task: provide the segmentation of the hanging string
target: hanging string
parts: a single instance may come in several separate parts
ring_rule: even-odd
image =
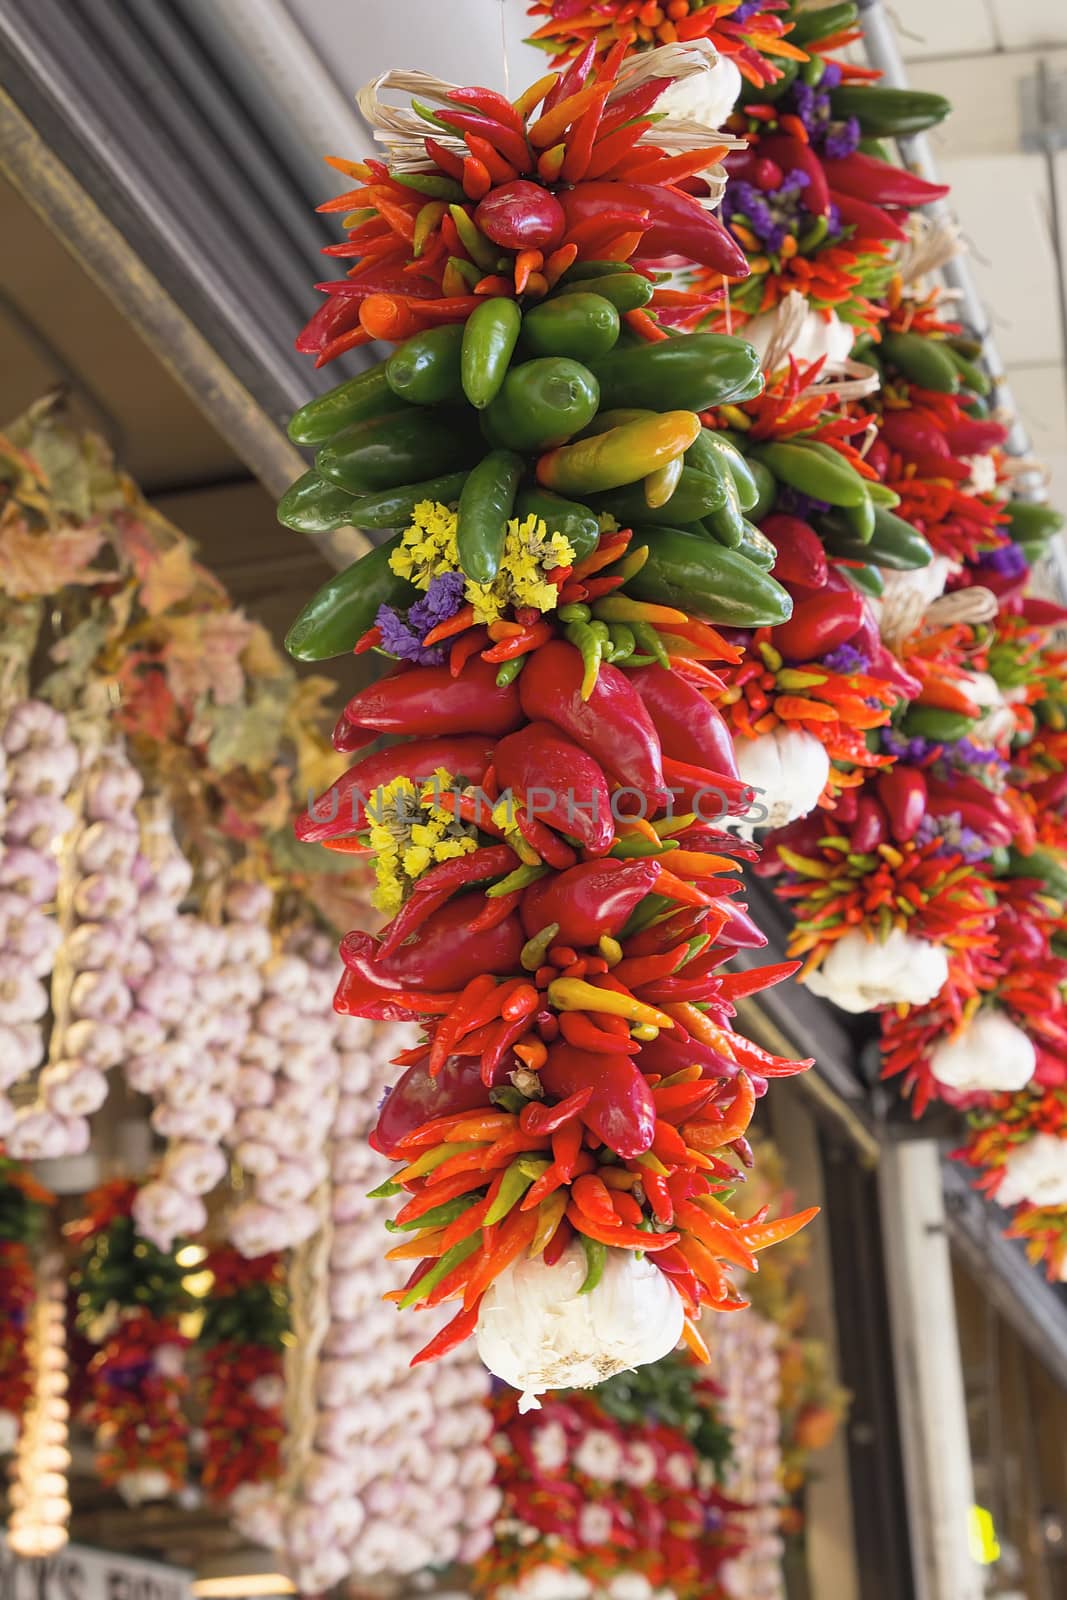
[[[503,62],[503,74],[504,92],[507,98],[511,100],[509,62],[508,58],[506,22],[505,0],[499,0],[500,10],[501,45]]]

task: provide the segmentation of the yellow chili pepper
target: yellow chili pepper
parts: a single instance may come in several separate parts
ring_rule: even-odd
[[[702,425],[698,415],[692,411],[675,410],[620,425],[600,434],[557,447],[543,454],[537,464],[537,479],[543,486],[565,494],[583,494],[619,487],[646,477],[687,449],[699,435]]]
[[[674,1028],[673,1020],[664,1013],[639,1001],[632,996],[598,988],[582,979],[556,979],[548,985],[547,996],[550,1004],[560,1011],[592,1010],[621,1016],[633,1022],[649,1024],[662,1028]]]
[[[425,1152],[397,1175],[396,1181],[403,1183],[425,1176],[452,1156],[465,1153],[479,1147],[483,1141],[443,1143]]]
[[[544,1199],[538,1207],[536,1228],[528,1252],[530,1259],[540,1255],[554,1236],[565,1214],[569,1199],[569,1190],[565,1185]]]

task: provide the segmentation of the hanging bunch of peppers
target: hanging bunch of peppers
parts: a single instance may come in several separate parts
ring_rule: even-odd
[[[761,1219],[739,1227],[723,1196],[748,1158],[745,1129],[770,1077],[801,1070],[733,1032],[733,1001],[791,974],[794,963],[728,976],[720,970],[736,951],[765,943],[738,900],[740,866],[756,854],[724,825],[750,803],[716,699],[739,653],[720,627],[768,627],[789,617],[792,598],[766,571],[765,542],[747,522],[754,487],[736,451],[711,428],[713,407],[749,400],[763,387],[755,351],[727,335],[683,331],[708,310],[709,293],[664,288],[649,262],[669,250],[734,276],[746,267],[712,211],[679,186],[697,172],[711,176],[729,140],[653,109],[669,85],[708,71],[707,52],[674,45],[623,61],[624,42],[599,55],[595,41],[516,100],[411,74],[388,74],[360,98],[389,160],[337,164],[358,185],[326,208],[346,214],[347,242],[327,250],[351,263],[297,342],[322,362],[374,337],[396,345],[383,362],[300,409],[290,435],[316,451],[315,465],[281,502],[281,520],[308,530],[345,522],[396,531],[306,605],[287,641],[302,660],[371,649],[397,662],[387,677],[350,700],[334,733],[338,750],[364,753],[296,822],[299,838],[375,860],[384,932],[348,934],[335,1006],[344,1014],[421,1024],[422,1041],[397,1059],[402,1074],[384,1104],[372,1142],[398,1163],[395,1257],[413,1262],[400,1306],[455,1305],[454,1316],[417,1359],[430,1359],[476,1330],[486,1364],[525,1392],[595,1380],[670,1350],[704,1305],[741,1304],[725,1268],[752,1270],[769,1234]],[[736,502],[744,540],[720,539],[702,519]],[[382,87],[412,93],[411,110],[380,105]],[[386,732],[404,741],[366,752]]]
[[[672,1594],[679,1600],[724,1600],[730,1592],[720,1581],[724,1564],[742,1552],[746,1538],[741,1506],[722,1492],[722,1473],[731,1451],[731,1437],[717,1415],[717,1390],[704,1369],[681,1357],[646,1367],[624,1393],[614,1392],[622,1376],[589,1393],[555,1396],[534,1419],[520,1414],[514,1393],[504,1391],[493,1403],[498,1483],[504,1494],[493,1547],[476,1567],[475,1588],[497,1600],[574,1594],[576,1578],[596,1600]]]
[[[1015,498],[1002,421],[989,414],[980,342],[955,321],[923,277],[951,253],[937,227],[910,215],[948,193],[892,163],[889,140],[927,130],[950,110],[941,96],[878,86],[875,73],[836,58],[840,47],[859,36],[857,6],[568,5],[542,0],[534,42],[571,54],[593,40],[606,52],[622,37],[638,53],[660,40],[702,35],[726,52],[725,32],[748,28],[763,70],[737,53],[736,105],[722,116],[723,68],[689,90],[685,112],[746,141],[722,159],[728,178],[721,214],[751,269],[696,325],[737,328],[763,353],[779,342],[764,394],[717,408],[714,417],[756,483],[747,515],[774,547],[767,566],[795,602],[788,621],[726,636],[743,658],[717,667],[741,777],[768,790],[769,849],[760,868],[797,918],[790,952],[804,959],[806,982],[850,1011],[880,1010],[886,1074],[902,1082],[917,1115],[934,1095],[977,1118],[969,1158],[996,1147],[990,1128],[1012,1127],[1018,1163],[1009,1182],[990,1156],[999,1200],[1022,1205],[1017,1223],[1055,1275],[1063,1271],[1062,1178],[1067,1152],[1053,1098],[1067,1075],[1063,1026],[1067,844],[1062,656],[1049,634],[1067,615],[1061,607],[1027,593],[1031,574],[1064,520],[1046,506]],[[734,504],[702,514],[704,528],[759,560]],[[865,399],[846,383],[837,402],[825,392],[851,357],[877,376],[881,392]],[[808,303],[785,366],[779,340],[787,299],[798,290]],[[714,272],[702,267],[685,278],[689,288],[714,289]],[[690,193],[711,193],[706,173],[683,180]],[[1030,1155],[1037,1096],[1044,1136]],[[772,40],[763,12],[776,13]]]
[[[42,1230],[54,1196],[34,1180],[19,1164],[0,1157],[0,1456],[9,1454],[17,1444],[21,1420],[32,1390],[29,1350],[30,1323],[35,1297],[34,1244]]]
[[[280,1475],[284,1393],[283,1346],[288,1322],[283,1261],[276,1253],[249,1260],[230,1246],[210,1250],[200,1270],[211,1273],[212,1284],[197,1337],[197,1389],[203,1412],[202,1486],[212,1501],[225,1504],[244,1485],[270,1483]]]
[[[74,1276],[78,1299],[78,1328],[95,1348],[89,1367],[90,1391],[83,1418],[95,1432],[95,1470],[102,1483],[115,1486],[131,1505],[165,1497],[184,1486],[188,1469],[188,1422],[182,1407],[189,1386],[184,1364],[187,1339],[180,1328],[181,1315],[193,1308],[174,1254],[163,1252],[136,1233],[132,1212],[139,1186],[132,1181],[114,1180],[86,1196],[87,1215],[66,1226],[66,1235],[80,1256]]]

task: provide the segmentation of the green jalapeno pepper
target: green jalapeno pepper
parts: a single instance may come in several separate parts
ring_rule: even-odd
[[[294,444],[304,447],[322,444],[348,425],[373,417],[403,410],[406,404],[391,388],[386,377],[386,362],[381,362],[307,402],[295,412],[289,423],[288,434]]]
[[[909,89],[899,89],[877,85],[842,84],[830,92],[830,104],[833,117],[839,121],[856,117],[863,134],[878,137],[897,138],[923,132],[943,121],[951,112],[951,102],[939,94]]]
[[[701,471],[713,475],[729,474],[735,488],[740,509],[747,513],[756,506],[759,498],[759,489],[751,464],[731,442],[715,431],[704,428],[687,453],[687,463]]]
[[[976,719],[959,712],[936,707],[911,704],[907,709],[900,724],[902,733],[908,738],[923,737],[937,742],[954,743],[969,736],[975,725]]]
[[[602,404],[606,410],[620,405],[646,407],[662,411],[679,408],[696,412],[759,392],[763,382],[757,352],[742,340],[710,332],[679,335],[630,349],[618,346],[593,364],[593,372],[600,385]]]
[[[957,394],[960,388],[960,376],[947,348],[923,335],[911,332],[885,333],[882,343],[883,357],[898,368],[905,378],[923,388],[942,393]]]
[[[848,567],[847,574],[850,582],[863,594],[871,597],[878,598],[884,593],[884,579],[878,567],[868,564]]]
[[[501,296],[490,296],[477,306],[463,325],[461,360],[462,387],[469,403],[479,410],[486,408],[499,392],[508,371],[522,325],[522,314],[517,302]]]
[[[490,584],[498,572],[503,553],[508,520],[511,516],[523,467],[522,458],[510,451],[496,450],[486,455],[469,473],[460,495],[457,519],[457,541],[461,571],[475,583]]]
[[[439,475],[479,454],[477,433],[448,412],[407,407],[402,413],[372,418],[346,426],[317,452],[316,468],[324,478],[356,495],[394,488],[422,477]]]
[[[809,44],[855,26],[858,16],[858,8],[854,0],[841,0],[841,3],[833,3],[814,11],[806,11],[796,14],[789,36],[789,43],[804,49]]]
[[[909,570],[929,565],[933,558],[933,549],[921,533],[910,524],[882,506],[875,506],[873,531],[870,540],[863,542],[855,539],[851,529],[838,511],[818,515],[815,525],[830,553],[846,560],[855,560],[894,570]]]
[[[483,413],[483,430],[492,445],[526,453],[543,450],[562,443],[586,427],[596,413],[599,402],[599,387],[589,368],[576,361],[557,356],[527,361],[509,369],[499,392]]]
[[[396,349],[386,362],[386,378],[393,393],[412,404],[427,406],[462,402],[464,396],[460,368],[464,329],[460,324],[446,324],[425,330],[408,339]]]
[[[576,289],[560,297],[534,305],[523,317],[521,336],[523,347],[536,357],[568,356],[584,364],[608,352],[617,342],[620,328],[619,312],[610,300],[596,293]]]
[[[743,525],[743,537],[736,549],[737,554],[742,556],[764,571],[770,571],[774,566],[777,559],[777,550],[771,541],[756,527],[746,520]]]
[[[466,470],[365,495],[352,498],[349,521],[362,528],[392,528],[405,527],[410,522],[415,506],[425,501],[432,501],[448,505],[458,499],[467,476]]]
[[[1050,538],[1064,527],[1064,515],[1046,504],[1010,499],[1004,508],[1009,520],[1007,530],[1013,540],[1020,543],[1033,542]]]
[[[296,531],[311,533],[328,531],[353,522],[354,497],[346,491],[324,481],[314,469],[310,469],[293,483],[278,503],[277,516],[280,523]]]
[[[370,551],[346,569],[330,578],[306,604],[289,629],[285,642],[287,651],[299,661],[321,661],[350,652],[363,633],[374,625],[381,604],[403,604],[417,595],[413,586],[389,567],[389,557],[401,544],[403,535],[399,532],[384,544]]]
[[[837,506],[858,506],[867,496],[863,478],[839,455],[834,461],[809,447],[805,441],[768,443],[754,446],[751,456],[765,465],[779,481],[809,496]]]
[[[594,294],[608,300],[620,314],[642,308],[651,298],[655,291],[653,283],[641,274],[633,271],[623,271],[616,269],[601,276],[584,278],[577,282],[566,279],[558,286],[552,297],[552,301],[575,295],[579,291]]]
[[[662,505],[655,507],[649,505],[643,483],[635,482],[597,497],[596,508],[609,513],[622,524],[629,524],[636,520],[644,523],[677,526],[682,523],[700,520],[708,513],[717,510],[725,500],[726,490],[721,480],[684,466],[672,496]]]
[[[745,535],[745,519],[741,510],[737,492],[732,477],[725,472],[722,479],[723,495],[722,504],[710,512],[702,519],[706,531],[721,544],[731,549],[737,549],[743,542]]]
[[[786,590],[742,555],[676,528],[645,526],[634,528],[634,542],[648,546],[649,554],[644,566],[626,582],[625,591],[635,598],[684,609],[713,623],[742,627],[773,625],[784,621],[792,614],[792,601]]]

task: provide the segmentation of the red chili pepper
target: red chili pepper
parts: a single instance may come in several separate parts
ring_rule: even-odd
[[[495,119],[472,112],[441,108],[437,114],[441,120],[461,134],[472,133],[487,140],[520,174],[529,172],[533,164],[531,154],[524,136],[516,130]]]
[[[908,237],[906,230],[884,209],[837,191],[832,191],[832,198],[844,223],[855,226],[861,236],[906,243]]]
[[[632,1193],[613,1189],[610,1193],[610,1202],[613,1210],[618,1220],[626,1225],[636,1227],[645,1221],[645,1216],[640,1204]]]
[[[523,890],[512,890],[509,894],[486,899],[484,906],[473,919],[469,927],[475,931],[492,929],[504,921],[522,906]]]
[[[811,528],[798,518],[780,513],[775,513],[764,518],[758,526],[775,547],[777,555],[772,574],[779,582],[810,590],[819,590],[826,584],[829,564],[822,543]]]
[[[647,219],[636,226],[642,235],[640,246],[641,254],[650,258],[677,253],[696,263],[728,276],[742,278],[748,275],[748,263],[743,251],[721,223],[690,197],[675,187],[621,182],[586,181],[560,196],[567,219],[567,237],[573,239],[583,225],[605,219],[627,206]]]
[[[721,773],[735,779],[739,777],[731,732],[722,714],[701,692],[672,672],[655,665],[634,670],[628,676],[650,716],[664,754],[670,758]]]
[[[675,810],[681,812],[693,811],[705,822],[719,821],[724,815],[744,813],[753,798],[753,790],[739,779],[665,756],[663,761],[665,779],[675,798]]]
[[[891,768],[878,773],[875,782],[876,791],[888,817],[890,831],[895,842],[901,845],[915,836],[926,810],[927,786],[925,775],[921,770],[898,763]]]
[[[463,1294],[465,1308],[475,1304],[499,1273],[529,1247],[536,1230],[537,1220],[536,1213],[515,1208],[501,1225],[492,1249],[483,1252]]]
[[[415,740],[372,753],[356,763],[295,819],[294,832],[303,842],[319,842],[362,831],[366,824],[366,803],[377,790],[402,775],[416,782],[432,778],[438,769],[444,769],[454,777],[476,783],[480,781],[492,757],[492,744],[483,736],[456,736]]]
[[[787,134],[760,136],[757,148],[759,158],[768,159],[776,163],[785,175],[797,170],[804,172],[809,180],[803,195],[803,203],[806,209],[816,215],[825,215],[830,206],[830,192],[823,160],[809,145]]]
[[[874,795],[861,792],[858,798],[856,816],[850,827],[850,837],[853,851],[860,854],[866,854],[876,851],[878,846],[886,842],[888,835],[888,819],[885,809]]]
[[[864,602],[862,595],[854,593],[836,593],[825,590],[797,602],[790,619],[774,628],[772,636],[775,647],[789,660],[809,662],[817,660],[854,637],[863,620]]]
[[[535,1101],[528,1102],[520,1114],[520,1126],[525,1132],[533,1134],[553,1134],[582,1111],[591,1099],[593,1091],[591,1086],[587,1086],[566,1099],[551,1106]]]
[[[567,1209],[566,1218],[577,1231],[599,1242],[616,1247],[658,1252],[678,1244],[681,1237],[677,1232],[656,1233],[644,1231],[620,1222],[616,1217],[614,1226],[605,1226],[596,1222],[572,1203]]]
[[[341,1015],[349,1015],[377,1021],[410,1021],[416,1018],[442,1014],[448,1010],[456,997],[454,993],[434,994],[427,990],[416,993],[388,989],[376,983],[364,973],[344,971],[339,979],[334,999],[334,1009]]]
[[[651,1093],[642,1074],[627,1055],[620,1053],[613,1056],[604,1055],[597,1058],[593,1095],[581,1114],[583,1123],[611,1149],[625,1159],[630,1159],[650,1149],[655,1127],[655,1111]],[[548,1093],[563,1099],[586,1087],[589,1080],[588,1059],[583,1052],[564,1042],[557,1041],[550,1045],[546,1061],[539,1074],[543,1086]]]
[[[736,1076],[739,1069],[735,1063],[709,1046],[691,1038],[680,1040],[675,1036],[681,1031],[677,1027],[669,1031],[662,1031],[657,1038],[642,1045],[639,1063],[643,1072],[669,1077],[693,1065],[698,1065],[705,1079],[730,1079]]]
[[[723,975],[718,981],[718,993],[722,998],[731,1001],[751,995],[792,977],[799,970],[800,964],[792,960],[763,967],[751,968],[746,971]]]
[[[522,709],[531,720],[548,720],[561,729],[618,781],[645,791],[659,791],[663,786],[659,742],[652,722],[627,676],[616,668],[602,664],[590,696],[583,700],[581,690],[585,670],[579,650],[565,640],[554,640],[538,649],[527,663],[518,683]]]
[[[393,951],[385,960],[377,961],[374,941],[359,933],[349,933],[341,942],[341,956],[348,968],[385,990],[418,990],[422,985],[431,990],[462,989],[475,974],[507,974],[517,969],[524,936],[517,916],[495,928],[472,934],[469,926],[474,906],[480,907],[480,895],[454,897],[438,910],[418,929],[412,941]]]
[[[519,633],[503,640],[482,652],[482,659],[488,663],[499,664],[534,651],[548,643],[552,637],[552,627],[547,621],[540,620],[522,629]]]
[[[335,749],[349,750],[366,741],[361,730],[369,730],[371,739],[381,733],[432,736],[455,734],[507,734],[522,723],[517,684],[498,685],[492,665],[476,659],[468,661],[457,678],[446,666],[413,667],[375,681],[348,701],[343,715],[344,733],[339,725],[334,741]]]
[[[480,1307],[480,1299],[461,1310],[413,1356],[409,1364],[413,1367],[428,1361],[436,1360],[456,1347],[473,1333],[477,1324]]]
[[[582,1012],[566,1012],[560,1014],[560,1032],[567,1043],[592,1055],[617,1054],[621,1051],[626,1054],[637,1055],[639,1050],[638,1044],[628,1038],[624,1043],[616,1032],[604,1030],[597,1026],[590,1014]],[[576,976],[579,974],[568,971],[567,976]]]
[[[543,1251],[542,1258],[547,1266],[554,1266],[562,1256],[573,1236],[573,1231],[569,1223],[564,1219],[557,1228],[552,1238]]]
[[[487,88],[475,86],[465,86],[447,91],[446,98],[457,107],[470,109],[512,128],[521,135],[525,132],[522,118],[508,99],[502,94]]]
[[[479,881],[500,877],[515,869],[519,860],[509,845],[494,845],[479,849],[470,854],[434,864],[416,883],[410,897],[400,911],[382,932],[381,941],[375,960],[383,960],[404,942],[441,905],[456,891]]]
[[[620,1219],[612,1203],[612,1195],[602,1181],[593,1174],[585,1174],[575,1179],[571,1186],[571,1194],[573,1202],[586,1218],[604,1227],[613,1228],[619,1225]]]
[[[428,1068],[431,1077],[436,1077],[443,1067],[455,1042],[461,1037],[470,1019],[476,1016],[487,999],[497,994],[498,986],[490,974],[478,974],[468,982],[456,1004],[438,1026],[432,1040]]]
[[[575,839],[594,854],[602,855],[609,849],[615,836],[608,785],[600,766],[587,753],[561,735],[550,722],[534,721],[518,732],[508,735],[496,746],[494,762],[501,785],[521,798],[527,814],[552,826]]]
[[[687,907],[673,913],[661,922],[655,923],[626,939],[625,952],[629,957],[662,952],[684,939],[688,940],[706,930],[711,912],[707,907]]]
[[[554,1165],[562,1176],[563,1181],[569,1182],[578,1168],[578,1164],[583,1155],[583,1122],[576,1120],[569,1120],[551,1135]]]
[[[831,158],[821,157],[829,189],[876,204],[913,208],[925,206],[947,197],[949,190],[947,185],[932,183],[901,167],[857,151],[846,157]]]
[[[578,864],[564,872],[543,877],[525,889],[521,912],[524,927],[531,938],[550,924],[558,924],[557,939],[579,948],[595,946],[602,935],[613,937],[621,931],[640,902],[653,890],[660,871],[657,861],[645,858],[626,861],[608,859]]]

